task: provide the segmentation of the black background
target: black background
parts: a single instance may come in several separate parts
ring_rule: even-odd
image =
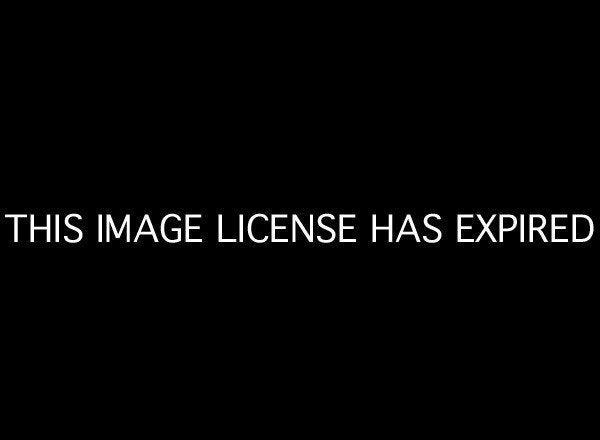
[[[488,430],[511,429],[515,422],[532,421],[531,427],[573,428],[573,413],[582,421],[588,412],[585,398],[593,392],[593,342],[597,335],[594,275],[597,241],[586,245],[518,246],[461,246],[455,243],[453,219],[457,213],[585,213],[597,219],[593,154],[597,94],[591,30],[580,17],[549,20],[539,15],[451,11],[310,14],[237,10],[218,15],[211,11],[153,15],[120,13],[100,20],[99,12],[63,22],[29,12],[7,34],[3,63],[3,109],[2,212],[42,213],[151,212],[201,213],[209,218],[219,212],[355,212],[361,214],[361,244],[318,247],[271,246],[259,248],[178,247],[14,246],[3,240],[3,324],[11,413],[22,416],[37,408],[53,426],[82,420],[88,426],[108,427],[114,421],[133,420],[135,426],[174,430],[187,421],[203,426],[207,419],[226,429],[273,428],[281,422],[288,433],[328,420],[331,430],[401,428],[407,419],[427,430],[473,428],[481,421]],[[447,222],[444,241],[438,246],[371,247],[365,221],[373,213],[440,213]]]

